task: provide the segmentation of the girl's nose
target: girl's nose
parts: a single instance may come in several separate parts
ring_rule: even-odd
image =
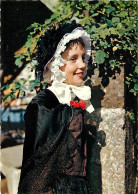
[[[80,59],[78,63],[78,68],[83,69],[87,68],[86,67],[86,65],[83,59]]]

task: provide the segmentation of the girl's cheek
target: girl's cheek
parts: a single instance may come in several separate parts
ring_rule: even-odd
[[[74,63],[71,64],[67,67],[71,70],[76,70],[77,69],[77,65]]]

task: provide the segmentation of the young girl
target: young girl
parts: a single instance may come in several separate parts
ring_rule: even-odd
[[[87,194],[92,193],[86,179],[86,170],[87,154],[86,145],[87,131],[85,128],[85,110],[90,113],[93,111],[93,107],[90,102],[91,95],[91,91],[89,87],[84,85],[83,79],[87,72],[87,66],[89,58],[91,54],[91,42],[90,37],[82,27],[74,22],[70,24],[64,24],[57,29],[47,30],[38,43],[37,49],[38,71],[43,71],[43,79],[51,85],[46,90],[42,91],[35,97],[32,100],[28,106],[24,117],[26,125],[26,133],[24,145],[23,158],[20,181],[19,186],[18,193],[38,194],[42,193],[55,194]]]

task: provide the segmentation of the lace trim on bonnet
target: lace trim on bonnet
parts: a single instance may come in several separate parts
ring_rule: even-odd
[[[66,80],[66,74],[59,69],[59,67],[64,66],[65,62],[65,60],[61,57],[61,53],[65,51],[66,47],[66,44],[71,40],[77,39],[78,38],[82,38],[83,41],[85,45],[85,62],[87,66],[88,62],[88,61],[90,57],[91,53],[91,42],[90,35],[81,27],[77,27],[70,33],[65,34],[61,40],[60,41],[58,45],[54,55],[53,56],[48,62],[45,66],[44,68],[43,77],[45,81],[49,83],[54,80],[55,82],[59,82],[61,83]],[[84,75],[85,76],[87,71],[87,67]]]

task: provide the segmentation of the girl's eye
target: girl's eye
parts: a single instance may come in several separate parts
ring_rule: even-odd
[[[70,61],[75,61],[77,59],[75,58],[71,58]]]

